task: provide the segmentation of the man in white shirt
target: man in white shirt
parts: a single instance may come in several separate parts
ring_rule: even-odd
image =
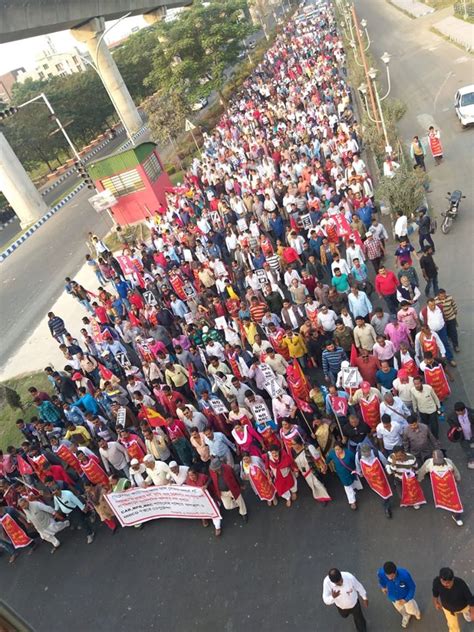
[[[396,445],[400,445],[402,442],[402,433],[403,429],[402,425],[392,420],[390,414],[383,414],[381,417],[381,421],[376,427],[376,432],[377,438],[382,445],[381,446],[385,451],[386,453],[390,453]]]
[[[176,461],[171,461],[169,464],[169,473],[165,476],[170,484],[183,485],[185,482],[188,474],[189,468],[188,466],[178,465]]]
[[[366,622],[362,612],[359,600],[359,595],[366,608],[368,605],[368,601],[366,591],[362,584],[358,581],[356,577],[350,573],[333,568],[329,572],[323,582],[323,592],[322,596],[323,600],[326,605],[336,605],[339,613],[344,619],[351,615],[354,617],[354,621],[357,632],[366,632]]]
[[[397,219],[394,226],[394,230],[395,238],[400,241],[402,237],[407,237],[408,229],[408,221],[407,216],[403,214],[403,212],[399,210],[397,213]]]
[[[391,418],[393,422],[400,424],[402,428],[407,425],[407,418],[412,412],[399,396],[395,396],[389,391],[384,394],[383,399],[380,405],[380,415],[388,414]]]
[[[169,481],[170,469],[167,463],[155,459],[151,454],[146,454],[143,460],[148,477],[147,484],[149,485],[160,486],[167,485]]]
[[[99,439],[98,446],[99,444],[99,452],[105,471],[109,474],[113,473],[111,467],[115,470],[124,474],[129,479],[129,464],[130,458],[126,449],[120,442],[114,441],[107,441],[104,439]]]

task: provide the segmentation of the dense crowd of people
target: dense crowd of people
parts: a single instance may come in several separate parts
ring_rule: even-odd
[[[243,489],[273,507],[281,497],[290,508],[304,484],[322,507],[331,501],[326,482],[336,475],[355,511],[362,479],[380,498],[387,518],[392,518],[393,486],[403,507],[418,509],[427,502],[420,482],[429,474],[436,506],[450,511],[458,525],[462,525],[462,505],[456,485],[461,473],[440,444],[439,416],[449,421],[448,439],[461,441],[472,468],[473,412],[462,402],[447,404],[458,345],[456,300],[440,286],[432,238],[419,257],[410,241],[406,215],[398,214],[394,246],[374,207],[372,178],[361,155],[362,140],[345,74],[345,54],[332,11],[321,7],[318,16],[288,24],[205,141],[202,158],[195,160],[182,185],[168,193],[168,205],[146,220],[151,237],[144,243],[124,243],[120,253],[113,254],[102,240],[90,233],[88,262],[100,286],[91,290],[66,277],[66,292],[85,309],[81,331],[75,338],[61,317],[50,311],[48,325],[65,358],[63,370],[45,367],[51,392],[30,388],[36,415],[16,422],[24,442],[5,451],[0,462],[0,521],[9,540],[34,549],[38,536],[59,548],[58,532],[67,527],[81,527],[91,544],[98,519],[114,532],[119,526],[106,497],[109,492],[156,485],[187,485],[205,487],[224,510],[237,509],[245,522],[248,516]],[[18,551],[5,537],[0,544],[13,562]],[[213,520],[217,537],[222,533],[222,519]],[[395,255],[394,271],[384,263],[389,255]]]

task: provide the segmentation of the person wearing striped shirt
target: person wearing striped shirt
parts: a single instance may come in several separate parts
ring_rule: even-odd
[[[342,347],[338,347],[331,340],[326,344],[326,348],[322,353],[322,366],[326,381],[332,384],[336,383],[337,376],[341,368],[342,361],[347,360],[347,354]]]
[[[393,481],[398,493],[401,498],[402,486],[403,473],[412,473],[416,474],[418,467],[417,459],[413,454],[406,452],[401,444],[393,447],[392,453],[387,458],[387,463],[385,467],[388,474],[393,476]],[[414,509],[418,510],[421,505],[414,505]]]
[[[448,295],[445,289],[439,289],[436,299],[436,303],[441,309],[443,313],[445,322],[447,336],[451,341],[456,352],[459,352],[459,347],[457,327],[457,305],[452,296]]]

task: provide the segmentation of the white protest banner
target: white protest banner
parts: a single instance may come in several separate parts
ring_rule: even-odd
[[[265,270],[263,269],[256,269],[255,272],[261,288],[263,288],[268,282],[268,278]]]
[[[260,423],[271,420],[271,416],[267,407],[264,403],[256,403],[251,406],[251,411],[254,416],[257,423]]]
[[[196,292],[193,286],[189,284],[186,284],[183,289],[187,299],[193,298],[196,296]]]
[[[265,380],[270,380],[275,379],[275,375],[272,369],[269,365],[265,363],[262,363],[258,365],[259,370],[260,370],[265,378]]]
[[[119,364],[123,367],[127,366],[130,364],[130,360],[125,352],[118,352],[115,354],[115,358]]]
[[[311,216],[308,214],[306,214],[301,216],[302,227],[306,230],[312,228],[313,226],[313,222],[312,224]]]
[[[118,411],[116,417],[116,425],[122,428],[126,427],[125,426],[126,420],[126,408],[122,406],[121,406]]]
[[[188,324],[192,324],[194,321],[194,315],[192,312],[188,312],[184,314],[184,316],[185,322]]]
[[[157,301],[155,296],[151,290],[148,290],[143,293],[143,297],[146,303],[151,306],[155,306],[157,305]]]
[[[284,394],[283,390],[278,384],[274,378],[266,380],[263,385],[265,389],[271,398],[275,398]]]
[[[245,218],[241,218],[237,220],[237,226],[240,232],[241,231],[242,232],[248,229],[248,225],[246,220]]]
[[[214,413],[218,415],[222,414],[226,414],[228,411],[226,407],[223,402],[219,399],[215,398],[211,398],[208,400],[212,408]]]
[[[342,384],[343,388],[357,388],[360,381],[360,377],[359,372],[357,368],[348,367],[346,368],[342,368]]]
[[[201,488],[189,486],[169,485],[145,488],[135,488],[122,492],[114,492],[106,495],[107,501],[122,527],[130,526],[161,518],[206,519],[221,518],[220,514],[216,504],[207,491]]]

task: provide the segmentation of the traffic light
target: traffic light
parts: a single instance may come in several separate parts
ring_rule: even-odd
[[[95,188],[93,180],[89,176],[87,169],[83,162],[77,161],[74,163],[77,173],[78,171],[79,176],[86,184],[87,188],[94,190]]]
[[[18,112],[18,108],[16,107],[10,107],[0,112],[0,120],[4,120],[12,116]]]

